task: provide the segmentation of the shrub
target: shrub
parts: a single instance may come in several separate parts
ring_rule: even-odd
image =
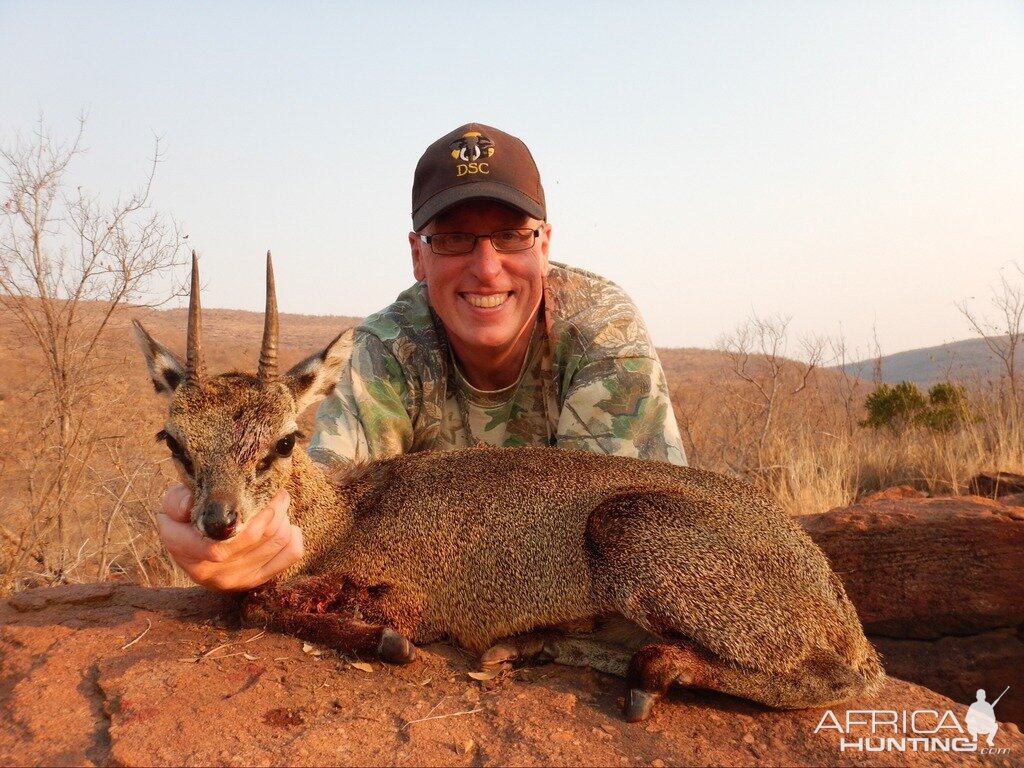
[[[903,381],[893,386],[882,384],[866,397],[865,404],[868,416],[860,425],[878,429],[885,428],[898,431],[914,426],[923,426],[936,431],[946,431],[957,425],[972,420],[963,387],[948,382],[936,384],[929,389],[926,398],[913,382]]]

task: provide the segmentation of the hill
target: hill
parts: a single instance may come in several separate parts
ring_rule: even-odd
[[[978,338],[958,341],[936,346],[906,351],[880,357],[882,381],[894,384],[903,381],[910,381],[924,388],[943,381],[969,382],[996,379],[1005,374],[1002,361],[991,351],[983,339]],[[845,369],[849,375],[871,379],[879,359],[867,359],[845,365]],[[1016,353],[1016,364],[1024,367],[1024,344]],[[1006,343],[1008,339],[1004,336],[997,339],[997,343]],[[831,370],[841,370],[838,366]]]

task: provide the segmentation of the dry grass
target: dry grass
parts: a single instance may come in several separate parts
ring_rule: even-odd
[[[967,389],[974,419],[946,432],[917,427],[898,432],[861,427],[862,407],[852,411],[843,404],[848,401],[827,396],[840,374],[828,373],[818,377],[815,387],[783,402],[778,408],[769,440],[762,451],[755,450],[760,421],[757,404],[749,401],[728,381],[717,382],[710,407],[686,412],[687,391],[673,391],[678,417],[693,440],[692,455],[703,468],[741,475],[768,490],[791,515],[810,514],[849,505],[865,494],[897,485],[909,485],[931,495],[966,495],[971,479],[981,472],[999,470],[1024,474],[1024,436],[1014,427],[1006,395],[989,385]],[[865,382],[846,382],[856,394],[851,402],[862,403],[871,386]]]
[[[121,579],[154,585],[186,583],[169,561],[155,533],[155,513],[165,487],[175,479],[164,450],[152,437],[162,425],[166,403],[154,394],[129,332],[130,318],[139,317],[154,335],[179,352],[183,343],[184,311],[120,310],[98,351],[106,363],[101,379],[85,404],[83,424],[89,448],[75,459],[80,491],[69,502],[63,552],[50,523],[39,521],[37,511],[47,488],[47,471],[53,460],[52,449],[40,438],[47,413],[34,358],[10,317],[0,313],[0,437],[6,448],[0,464],[6,499],[0,514],[0,591],[66,582]],[[725,354],[704,350],[664,350],[663,357],[678,418],[693,465],[746,477],[765,488],[792,514],[816,513],[851,503],[864,493],[898,484],[909,484],[933,494],[963,494],[970,478],[982,470],[1024,471],[1024,441],[1010,426],[1005,396],[992,384],[969,387],[977,420],[945,434],[920,429],[897,434],[858,427],[870,383],[827,371],[816,371],[800,393],[790,394],[799,371],[782,366],[782,395],[774,404],[770,428],[765,432],[763,405],[730,371]],[[204,344],[210,369],[254,368],[262,326],[260,314],[210,309],[204,313]],[[285,366],[315,351],[352,322],[352,318],[282,316],[281,359]]]

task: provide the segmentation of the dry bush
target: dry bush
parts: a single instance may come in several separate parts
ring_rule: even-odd
[[[60,583],[120,579],[146,584],[174,583],[173,569],[156,535],[153,515],[159,498],[171,478],[166,458],[153,444],[153,411],[134,349],[128,343],[127,316],[119,310],[94,352],[101,363],[94,390],[81,398],[63,465],[53,429],[46,429],[52,413],[43,384],[24,386],[39,363],[39,350],[10,350],[16,327],[9,321],[2,328],[4,366],[0,380],[6,411],[2,437],[9,449],[1,469],[5,495],[0,552],[0,584],[7,590]],[[62,536],[58,536],[54,509],[62,501]]]
[[[81,152],[84,118],[74,139],[63,143],[53,138],[42,119],[28,137],[18,135],[0,149],[0,308],[10,329],[9,348],[27,365],[5,410],[17,413],[18,447],[3,465],[5,486],[10,489],[0,527],[2,533],[0,594],[27,584],[106,578],[114,569],[127,567],[110,554],[111,543],[123,539],[129,548],[137,543],[129,515],[136,507],[136,495],[154,473],[145,461],[125,452],[119,423],[113,417],[123,401],[111,383],[125,363],[104,346],[119,309],[131,301],[148,301],[176,265],[181,236],[175,224],[149,207],[150,190],[159,158],[159,143],[144,181],[136,191],[106,204],[73,183],[69,170]],[[91,494],[113,496],[102,532],[93,531],[97,518],[89,499]]]
[[[992,409],[978,421],[944,432],[918,427],[899,433],[858,427],[851,433],[842,432],[840,422],[827,429],[822,413],[807,412],[803,419],[797,409],[783,416],[782,423],[762,452],[759,461],[739,466],[730,461],[715,465],[702,461],[692,462],[703,468],[732,473],[756,483],[773,495],[791,514],[811,514],[850,504],[862,495],[896,485],[910,485],[931,495],[959,495],[967,493],[970,479],[982,471],[1024,472],[1024,440],[1012,430],[1009,416],[981,393],[970,393],[978,413]],[[690,422],[687,431],[699,438],[715,435],[713,444],[698,447],[692,455],[703,458],[741,454],[752,438],[749,421],[746,425],[747,436],[722,430],[721,412],[714,414],[713,424]],[[677,416],[681,419],[693,416],[678,409]],[[743,420],[723,422],[727,427]]]
[[[696,382],[676,375],[672,363],[667,368],[676,414],[692,466],[741,476],[767,490],[790,514],[809,514],[851,504],[864,494],[896,485],[909,485],[934,496],[967,494],[970,480],[981,471],[1024,472],[1024,436],[1021,432],[1020,405],[1014,395],[1022,389],[1006,380],[1012,369],[998,380],[957,382],[966,390],[972,418],[943,431],[917,426],[898,431],[863,427],[864,401],[875,385],[840,368],[823,370],[814,366],[828,348],[834,366],[847,362],[843,341],[817,341],[803,346],[808,363],[784,359],[787,320],[753,318],[721,341],[719,366]]]

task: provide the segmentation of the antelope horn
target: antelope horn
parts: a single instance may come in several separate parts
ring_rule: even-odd
[[[194,384],[199,384],[206,373],[202,356],[201,343],[201,318],[200,295],[198,261],[196,253],[193,249],[187,333],[187,349],[185,379],[185,383]]]
[[[265,321],[264,330],[257,377],[260,381],[271,381],[277,377],[278,316],[274,278],[271,256],[271,252],[267,251],[267,275]]]

